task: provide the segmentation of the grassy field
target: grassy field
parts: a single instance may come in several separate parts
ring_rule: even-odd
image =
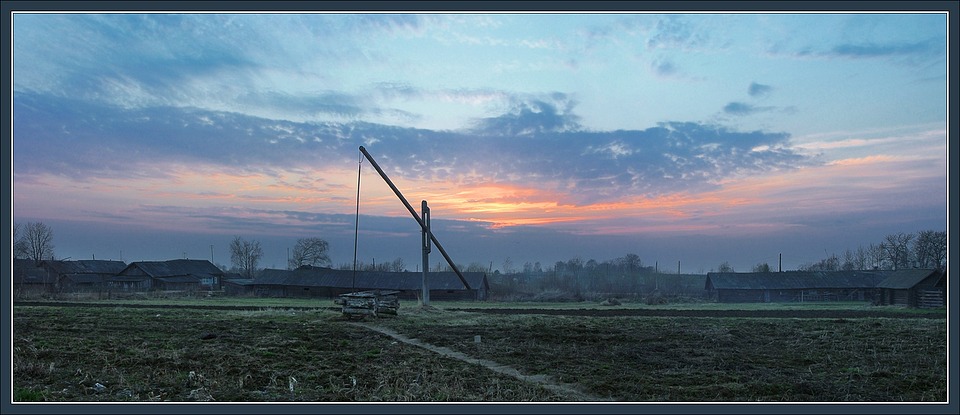
[[[888,310],[859,303],[822,305],[722,305],[713,303],[651,306],[630,303],[618,307],[707,310],[791,308],[823,310],[823,318],[596,316],[577,315],[577,310],[601,307],[590,303],[434,303],[426,310],[409,301],[402,304],[399,316],[365,320],[364,324],[385,328],[429,344],[514,368],[522,374],[540,376],[582,391],[583,395],[567,395],[540,382],[523,380],[403,342],[344,319],[330,300],[208,298],[184,300],[126,300],[92,306],[22,305],[14,306],[13,367],[14,401],[80,402],[203,401],[228,402],[547,402],[591,399],[630,402],[943,402],[947,399],[946,323],[944,310],[915,311],[917,318],[904,317],[903,309],[889,310],[891,317],[831,318],[829,310]],[[464,308],[520,307],[569,310],[571,315],[503,314],[457,311]]]

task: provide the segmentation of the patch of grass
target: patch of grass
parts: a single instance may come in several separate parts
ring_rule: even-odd
[[[561,381],[580,384],[589,393],[625,401],[703,402],[707,401],[867,402],[946,401],[946,321],[938,319],[859,318],[855,319],[591,317],[530,315],[469,315],[452,311],[446,314],[414,315],[379,322],[411,337],[518,368],[523,373],[549,375]],[[482,335],[482,344],[471,343],[474,335]]]
[[[218,310],[206,308],[166,308],[14,305],[13,376],[15,396],[27,401],[173,401],[260,402],[283,401],[343,402],[434,402],[438,401],[539,402],[576,400],[533,382],[526,382],[397,341],[373,331],[349,324],[337,310],[273,307],[251,310]],[[434,308],[402,307],[399,316],[366,320],[420,340],[513,367],[527,375],[545,375],[598,397],[635,402],[943,402],[946,398],[946,323],[945,319],[872,317],[840,318],[664,317],[596,317],[532,314],[521,315],[473,313],[446,309],[485,303],[438,303]],[[768,305],[695,305],[687,307],[726,309],[738,306],[764,310],[784,309]],[[847,311],[863,304],[794,305],[803,310],[830,307]]]
[[[67,402],[76,401],[174,401],[259,402],[288,401],[332,402],[431,401],[441,398],[452,401],[559,401],[565,399],[549,390],[414,347],[403,345],[372,331],[345,323],[340,313],[322,310],[289,312],[285,310],[258,313],[196,309],[151,309],[112,307],[15,306],[14,311],[13,383],[25,398]]]
[[[44,401],[43,393],[33,390],[21,388],[15,388],[13,392],[13,402],[37,402]]]

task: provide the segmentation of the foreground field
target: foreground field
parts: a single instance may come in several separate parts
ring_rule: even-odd
[[[399,316],[366,320],[362,325],[344,320],[340,312],[326,308],[287,308],[235,309],[186,304],[174,309],[161,304],[63,305],[18,305],[14,307],[13,381],[14,401],[175,401],[260,402],[295,401],[334,402],[442,402],[469,401],[534,402],[598,400],[637,402],[942,402],[946,400],[946,322],[942,313],[908,313],[878,309],[879,314],[849,314],[853,306],[817,310],[817,317],[764,316],[761,310],[740,310],[737,316],[723,317],[722,310],[714,310],[711,317],[679,316],[664,308],[660,317],[634,307],[635,315],[606,316],[574,308],[550,307],[552,314],[492,311],[490,306],[468,312],[448,303],[426,309],[404,304]],[[523,377],[492,370],[463,357],[502,364]],[[384,334],[386,330],[435,348],[429,350]]]

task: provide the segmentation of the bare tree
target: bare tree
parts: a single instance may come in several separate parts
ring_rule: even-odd
[[[931,253],[933,259],[932,263],[939,269],[943,269],[946,265],[947,251],[947,235],[946,231],[934,232],[933,238]]]
[[[323,239],[315,237],[298,239],[293,251],[292,256],[288,265],[292,270],[304,265],[319,266],[325,266],[331,263],[328,253],[329,245],[327,241]]]
[[[22,230],[21,224],[17,223],[14,223],[13,228],[12,243],[13,241],[13,257],[19,259],[27,258],[27,254],[28,250],[27,248],[27,244],[24,233]]]
[[[27,257],[38,262],[45,259],[52,259],[54,254],[52,241],[53,239],[53,232],[50,227],[41,222],[28,222],[24,230],[23,239]]]
[[[946,256],[946,232],[938,232],[931,230],[919,231],[913,245],[913,251],[918,267],[927,268],[940,268]]]
[[[502,273],[505,274],[510,274],[514,273],[513,262],[510,257],[506,257],[502,265]]]
[[[841,269],[840,259],[834,253],[826,258],[822,259],[815,263],[809,263],[803,264],[798,267],[798,270],[805,271],[837,271]]]
[[[639,256],[635,254],[628,254],[623,257],[623,264],[626,269],[625,271],[629,273],[633,273],[640,270],[643,265],[641,260]]]
[[[886,248],[884,243],[876,244],[877,245],[871,243],[867,250],[868,257],[873,269],[881,270],[884,269],[889,269],[886,265],[884,260]]]
[[[909,249],[910,243],[913,238],[914,234],[906,234],[901,232],[896,234],[890,234],[885,237],[883,244],[885,248],[884,254],[884,258],[890,262],[894,270],[909,268],[911,254]]]
[[[488,270],[487,266],[484,265],[478,262],[472,262],[465,268],[465,272],[487,272]]]
[[[247,278],[252,278],[257,270],[258,263],[263,254],[259,241],[247,241],[237,235],[230,245],[231,259],[233,266],[237,268],[242,275]]]
[[[869,254],[867,249],[864,249],[862,245],[857,247],[858,248],[855,254],[855,258],[854,262],[856,270],[866,270],[869,263]]]
[[[853,270],[858,269],[856,265],[856,257],[854,252],[850,249],[846,249],[843,256],[843,260],[840,266],[840,270],[849,271]]]
[[[734,269],[729,262],[725,261],[718,266],[718,272],[725,273],[734,272]]]
[[[391,262],[390,261],[389,268],[390,266],[390,271],[395,272],[403,272],[405,268],[405,264],[404,260],[400,257],[397,257],[396,259]]]

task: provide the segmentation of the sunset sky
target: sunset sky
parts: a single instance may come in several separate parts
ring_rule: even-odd
[[[522,267],[525,262],[541,262],[545,267],[577,257],[602,261],[637,253],[645,265],[691,273],[708,272],[726,260],[739,272],[765,261],[775,269],[782,253],[784,270],[880,241],[886,234],[947,229],[947,15],[942,13],[856,14],[722,13],[239,13],[171,14],[17,13],[13,18],[12,210],[15,223],[41,221],[53,227],[56,258],[143,260],[199,258],[230,266],[228,246],[234,236],[260,241],[265,251],[261,266],[282,269],[297,238],[317,236],[329,240],[333,265],[353,263],[358,166],[361,172],[358,256],[365,263],[403,259],[410,271],[420,266],[420,228],[357,148],[364,145],[417,210],[424,199],[431,207],[435,235],[456,263]],[[444,261],[435,249],[431,265]]]

